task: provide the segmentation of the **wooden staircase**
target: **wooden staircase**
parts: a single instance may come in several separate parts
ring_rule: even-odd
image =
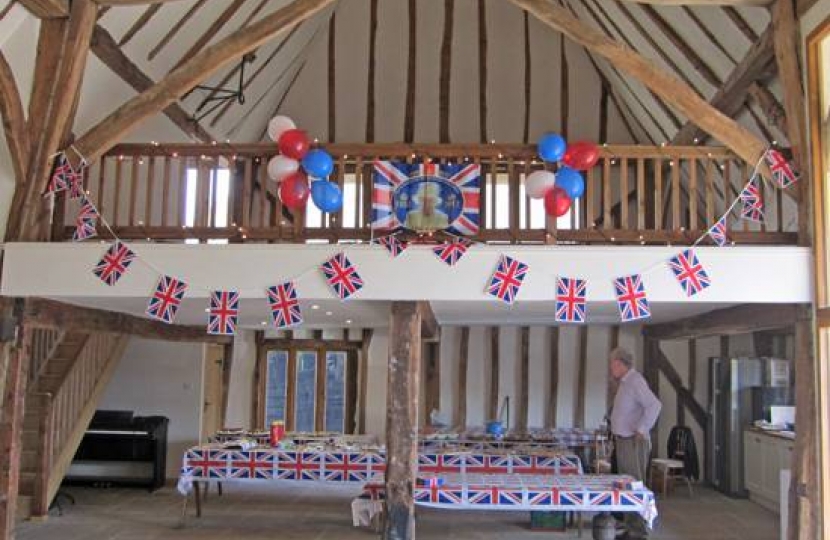
[[[56,494],[95,410],[100,397],[107,385],[130,337],[121,334],[95,333],[74,330],[65,332],[51,329],[34,329],[32,339],[30,368],[22,435],[21,467],[18,494],[17,516],[21,519],[46,517],[50,503]]]

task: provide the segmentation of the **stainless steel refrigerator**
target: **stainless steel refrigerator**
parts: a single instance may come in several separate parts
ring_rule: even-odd
[[[710,390],[709,413],[708,472],[707,477],[716,489],[730,496],[739,497],[747,496],[744,480],[743,432],[756,420],[764,419],[769,420],[769,407],[775,405],[793,405],[792,379],[790,373],[790,361],[770,358],[709,358]]]

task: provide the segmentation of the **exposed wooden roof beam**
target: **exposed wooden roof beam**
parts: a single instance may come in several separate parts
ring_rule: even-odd
[[[162,110],[175,101],[196,85],[227,65],[260,46],[284,30],[312,16],[331,4],[334,0],[296,0],[290,4],[274,12],[250,26],[239,30],[211,46],[205,48],[180,67],[172,71],[151,88],[125,103],[76,141],[75,145],[81,153],[91,160],[96,158],[120,140],[122,136],[146,118]]]
[[[41,18],[65,18],[69,16],[69,0],[19,0],[22,5],[35,16]]]
[[[100,25],[96,25],[91,42],[91,49],[96,56],[115,73],[139,93],[148,90],[156,83],[135,65],[118,46],[112,36]],[[164,109],[164,114],[186,134],[194,139],[207,143],[217,140],[214,136],[209,133],[197,122],[176,102]]]
[[[782,133],[786,135],[788,132],[785,112],[783,107],[774,94],[759,82],[752,83],[748,90],[748,94],[759,106],[766,116],[768,121],[772,124]]]
[[[162,7],[162,3],[156,3],[149,6],[134,24],[127,30],[118,43],[119,46],[123,46],[129,42],[152,18]]]
[[[772,0],[620,0],[624,2],[656,5],[669,6],[697,5],[704,6],[766,6],[770,4]]]
[[[29,136],[22,101],[11,68],[2,52],[0,52],[0,109],[7,145],[9,149],[17,183],[21,181],[25,175],[29,154]]]

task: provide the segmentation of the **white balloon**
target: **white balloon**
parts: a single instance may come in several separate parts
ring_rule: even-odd
[[[277,182],[281,182],[283,179],[299,170],[300,163],[296,160],[282,155],[277,155],[269,160],[267,167],[268,177]]]
[[[292,129],[296,129],[296,126],[292,119],[286,116],[278,115],[270,120],[268,126],[268,133],[269,137],[272,141],[277,142],[282,134],[286,131]]]
[[[525,186],[527,195],[533,199],[542,199],[548,190],[554,187],[555,183],[555,174],[551,172],[543,170],[538,170],[527,176],[525,180]]]

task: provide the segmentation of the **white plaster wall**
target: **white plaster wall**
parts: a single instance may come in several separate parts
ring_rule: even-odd
[[[226,426],[232,427],[253,428],[259,427],[252,425],[251,413],[252,407],[251,397],[253,389],[253,380],[256,361],[256,351],[255,332],[251,330],[239,330],[234,339],[232,368],[230,376],[228,394],[228,408],[226,414]]]
[[[168,480],[178,478],[182,456],[185,450],[199,441],[201,424],[204,346],[200,344],[168,342],[138,338],[132,338],[99,404],[97,409],[132,410],[137,416],[161,415],[169,418],[167,459],[166,468]]]

